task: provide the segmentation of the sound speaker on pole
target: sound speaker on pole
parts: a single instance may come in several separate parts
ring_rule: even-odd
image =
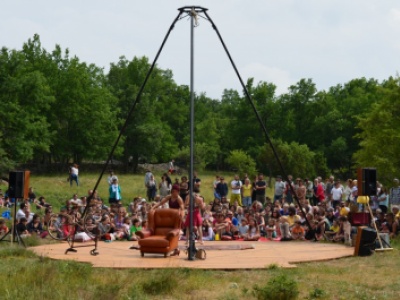
[[[30,171],[11,171],[13,172],[9,172],[9,181],[8,196],[11,198],[24,199],[28,199],[29,185]]]
[[[377,189],[376,182],[377,178],[376,173],[376,169],[374,168],[359,168],[357,172],[357,179],[358,195],[361,196],[371,196],[376,195]]]
[[[355,245],[354,256],[368,256],[372,255],[376,247],[376,241],[377,235],[376,231],[372,229],[365,226],[360,226],[357,231],[357,235]]]

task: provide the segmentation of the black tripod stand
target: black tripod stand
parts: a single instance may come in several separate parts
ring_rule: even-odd
[[[22,247],[26,248],[26,246],[23,240],[19,234],[17,228],[16,229],[17,222],[16,218],[17,206],[17,199],[15,199],[15,202],[13,208],[14,213],[13,216],[12,229],[8,231],[5,235],[1,237],[0,242],[4,241],[13,243],[18,242],[18,244],[24,246]],[[10,236],[10,239],[8,240],[4,239],[8,236]]]
[[[140,102],[143,91],[169,36],[175,25],[180,20],[186,18],[191,18],[191,61],[190,65],[191,69],[190,82],[191,99],[190,100],[190,161],[189,182],[193,184],[194,148],[194,29],[199,23],[199,17],[210,22],[212,27],[216,32],[221,43],[229,59],[240,82],[246,97],[256,116],[262,130],[268,143],[271,147],[275,157],[280,167],[284,179],[289,183],[289,179],[280,160],[263,121],[253,101],[225,44],[219,31],[213,21],[207,13],[208,9],[198,6],[186,6],[178,9],[179,13],[174,20],[165,36],[153,62],[148,72],[128,113],[125,121],[104,165],[101,173],[93,189],[97,189],[119,142],[127,126],[129,120],[132,116],[137,104]],[[189,209],[190,223],[190,238],[188,252],[188,260],[194,260],[196,252],[193,229],[193,222],[194,200],[191,192]],[[291,183],[289,187],[298,205],[301,206]],[[90,196],[87,201],[88,203],[84,213],[89,206],[93,196]],[[306,217],[305,219],[307,224],[310,229],[312,228]]]

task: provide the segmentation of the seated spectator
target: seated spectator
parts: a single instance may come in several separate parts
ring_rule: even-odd
[[[297,216],[296,209],[294,206],[290,206],[288,212],[287,218],[289,225],[290,229],[294,226],[295,222],[300,220],[300,218],[298,214]]]
[[[212,224],[210,220],[208,219],[204,219],[202,228],[203,232],[203,240],[206,241],[210,241],[214,240],[215,234],[214,235]]]
[[[9,228],[7,227],[6,222],[2,217],[0,220],[0,236],[2,236],[7,233],[9,232]]]
[[[254,218],[257,224],[258,224],[258,228],[259,232],[261,235],[265,235],[265,223],[264,218],[262,214],[258,212],[256,212],[254,216]]]
[[[244,209],[242,207],[238,207],[236,213],[236,215],[235,216],[238,221],[239,225],[240,224],[242,219],[245,218]]]
[[[399,230],[398,222],[396,221],[393,213],[388,213],[386,216],[386,222],[385,222],[387,226],[389,235],[391,239],[395,238]],[[384,231],[382,230],[381,230],[382,232]]]
[[[27,229],[27,223],[28,223],[26,218],[25,217],[21,217],[19,220],[18,224],[16,226],[16,230],[18,234],[21,238],[23,238],[31,236],[31,235]]]
[[[20,205],[20,207],[16,214],[16,221],[17,219],[18,223],[21,218],[26,218],[25,211],[25,209],[28,205],[24,202],[23,201]]]
[[[340,216],[348,216],[350,212],[350,207],[347,206],[346,203],[342,202],[340,205],[340,213],[339,211]]]
[[[277,237],[276,228],[276,224],[275,219],[271,219],[273,218],[269,219],[268,223],[265,229],[266,231],[266,235],[267,239],[273,240],[272,239]]]
[[[46,204],[45,198],[44,196],[40,196],[38,200],[35,200],[36,208],[38,210],[45,209],[47,207],[51,207],[51,204],[47,203]]]
[[[399,206],[395,205],[393,205],[391,209],[396,221],[399,222],[400,222],[400,211]]]
[[[136,235],[136,231],[137,232],[142,230],[141,222],[138,218],[134,218],[132,221],[132,226],[130,228],[130,235],[128,239],[128,240],[132,241],[136,241],[139,240],[139,236]]]
[[[236,232],[237,232],[238,229],[237,229],[239,225],[239,222],[237,218],[233,216],[233,212],[232,211],[228,211],[227,214],[227,218],[231,219],[230,220],[231,225],[232,223],[231,229],[231,233]]]
[[[244,240],[247,241],[258,241],[258,240],[260,237],[260,233],[258,227],[258,225],[255,220],[250,220],[249,223],[248,233],[244,236]]]
[[[238,227],[238,234],[239,238],[245,238],[243,237],[247,236],[249,227],[248,224],[247,219],[243,218],[242,217],[240,225]]]
[[[341,216],[339,219],[340,231],[334,236],[333,241],[335,241],[350,242],[351,229],[351,225],[346,216]]]
[[[221,210],[222,209],[221,200],[219,198],[215,198],[212,204],[212,206],[211,211],[213,212],[217,212]]]
[[[328,240],[332,241],[334,236],[339,232],[340,228],[340,226],[337,220],[338,219],[334,219],[331,226],[329,231],[325,231],[325,236],[326,236]]]
[[[106,214],[102,216],[102,217],[99,224],[98,225],[99,235],[101,240],[115,240],[115,235],[114,237],[112,233],[109,233],[111,229],[111,223],[110,216],[107,214]]]
[[[27,228],[28,232],[32,235],[35,235],[39,237],[44,238],[48,235],[48,231],[43,230],[43,226],[40,219],[40,216],[36,214],[34,214],[32,220],[27,224]]]
[[[291,235],[293,240],[305,240],[305,231],[303,227],[301,225],[301,221],[297,220],[299,221],[296,221],[294,227],[292,229]]]
[[[279,222],[280,231],[281,235],[281,241],[287,241],[291,240],[290,225],[289,226],[288,216],[281,216]]]
[[[229,218],[225,218],[224,214],[222,213],[218,213],[213,225],[213,230],[216,236],[218,234],[220,238],[224,235],[230,235],[231,227],[231,222]]]
[[[44,226],[46,226],[47,227],[49,222],[51,218],[52,212],[52,207],[46,207],[45,210],[45,214],[43,218],[43,222]]]
[[[205,208],[205,210],[203,214],[203,220],[209,220],[211,222],[213,221],[213,217],[211,209],[212,209],[212,206],[211,205],[207,205]]]
[[[280,211],[280,214],[283,216],[288,216],[289,214],[289,205],[288,203],[284,203]]]

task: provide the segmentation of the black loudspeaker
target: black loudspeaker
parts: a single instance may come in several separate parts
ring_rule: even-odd
[[[24,198],[24,194],[25,190],[24,186],[25,176],[25,171],[14,171],[9,173],[9,181],[8,196],[11,198]]]
[[[354,255],[359,256],[369,256],[373,254],[376,247],[376,243],[377,235],[376,231],[370,228],[366,227],[359,227],[358,229]]]
[[[361,196],[371,196],[376,195],[377,191],[377,184],[376,186],[377,176],[376,169],[374,168],[359,168],[357,173],[357,177],[358,195]]]

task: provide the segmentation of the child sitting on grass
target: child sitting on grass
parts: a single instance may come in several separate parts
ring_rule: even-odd
[[[279,220],[279,224],[281,235],[281,241],[288,241],[292,239],[291,236],[289,226],[288,217],[286,216],[281,216]]]
[[[128,239],[128,240],[133,241],[138,241],[140,239],[139,236],[136,235],[136,232],[141,231],[142,229],[141,223],[139,219],[135,218],[132,222],[132,226],[130,228],[130,235]]]
[[[340,230],[340,226],[337,219],[334,219],[331,228],[330,226],[330,230],[325,232],[326,238],[330,241],[332,241],[334,237]]]
[[[260,237],[260,235],[259,228],[257,222],[253,219],[249,221],[249,227],[247,235],[245,235],[244,240],[247,241],[258,241]]]
[[[270,218],[266,227],[266,235],[267,239],[271,240],[277,236],[276,231],[275,219]]]
[[[305,240],[305,231],[303,227],[301,225],[301,221],[297,220],[299,221],[295,221],[295,224],[293,228],[292,229],[291,235],[293,240]]]
[[[6,225],[6,223],[4,219],[0,219],[0,236],[2,236],[7,233],[9,232],[9,228]]]
[[[349,221],[348,220],[347,216],[341,216],[339,219],[340,229],[336,235],[334,236],[333,241],[341,241],[346,243],[350,243],[351,241],[350,237],[351,233],[351,225]]]
[[[238,227],[238,232],[239,238],[245,238],[243,237],[247,236],[249,228],[247,220],[248,219],[242,218],[241,222]]]

